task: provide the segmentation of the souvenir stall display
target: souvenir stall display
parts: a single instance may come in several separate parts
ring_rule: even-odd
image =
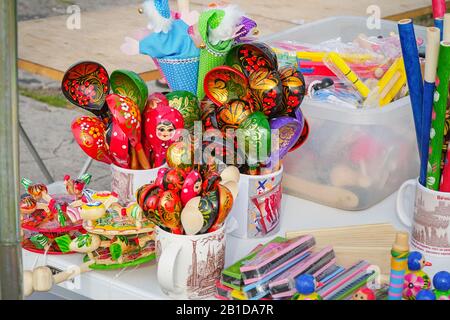
[[[256,42],[257,26],[236,4],[213,3],[200,12],[190,10],[189,1],[178,0],[178,10],[171,9],[168,0],[147,0],[138,11],[148,17],[147,30],[135,37],[126,37],[120,50],[129,56],[143,54],[153,60],[168,83],[171,92],[150,92],[144,80],[133,71],[124,69],[109,72],[101,64],[93,61],[78,62],[67,70],[60,86],[67,100],[87,112],[72,121],[71,130],[76,142],[89,157],[111,167],[112,180],[111,191],[97,191],[87,188],[92,176],[87,174],[75,179],[64,177],[65,194],[49,194],[47,186],[23,179],[22,184],[26,191],[19,203],[24,249],[41,254],[79,254],[79,266],[56,273],[46,265],[24,272],[24,293],[44,292],[85,272],[124,269],[155,262],[146,272],[155,272],[159,287],[166,296],[175,299],[268,300],[448,300],[450,296],[450,275],[448,270],[431,269],[436,257],[448,259],[449,251],[448,143],[448,87],[450,74],[448,40],[444,28],[427,28],[426,43],[415,35],[411,19],[398,22],[398,34],[376,37],[361,34],[349,44],[335,38],[317,45],[295,41]],[[372,206],[394,192],[415,170],[419,178],[405,182],[397,196],[397,216],[412,232],[402,232],[392,223],[366,224],[305,230],[281,230],[283,188],[292,194],[340,209],[361,210]],[[253,245],[242,247],[227,264],[225,254],[229,235],[236,237],[231,244]],[[401,104],[410,100],[413,114],[408,124]],[[435,1],[435,18],[440,20],[442,2]],[[421,161],[414,167],[417,150]],[[425,48],[426,59],[418,58]],[[425,60],[424,78],[420,71]]]

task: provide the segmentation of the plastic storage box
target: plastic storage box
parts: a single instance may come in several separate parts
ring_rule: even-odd
[[[398,189],[405,180],[419,176],[419,158],[412,113],[409,97],[405,97],[381,108],[373,109],[350,109],[339,105],[324,103],[316,103],[307,98],[303,101],[302,109],[310,125],[310,137],[302,148],[287,155],[284,162],[285,171],[283,186],[286,193],[329,206],[347,210],[364,210],[378,203]],[[398,33],[396,22],[381,20],[381,29],[368,29],[366,17],[334,17],[293,28],[281,33],[265,38],[264,42],[271,44],[278,41],[287,40],[315,44],[331,39],[340,37],[345,42],[350,42],[359,34],[388,36],[390,32]],[[416,36],[425,39],[425,28],[416,26]]]

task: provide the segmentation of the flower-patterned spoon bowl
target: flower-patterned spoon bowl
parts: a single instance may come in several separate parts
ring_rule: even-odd
[[[99,63],[88,61],[84,61],[74,65],[68,69],[63,78],[61,86],[63,94],[73,104],[85,110],[86,110],[103,119],[108,118],[108,108],[105,103],[106,97],[109,93],[110,89],[110,81],[109,76],[105,68]]]
[[[110,165],[112,162],[108,146],[106,143],[106,126],[101,120],[95,117],[82,116],[75,119],[72,123],[71,127],[73,135],[75,139],[81,148],[87,155],[93,159]]]

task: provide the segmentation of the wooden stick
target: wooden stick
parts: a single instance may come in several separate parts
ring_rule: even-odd
[[[285,174],[283,178],[283,186],[287,189],[288,193],[297,196],[305,197],[311,200],[320,202],[335,207],[345,207],[350,209],[358,207],[359,199],[355,193],[344,189],[331,186],[322,185],[299,178],[289,174]]]
[[[136,150],[133,148],[131,148],[131,169],[134,170],[138,170],[139,164],[139,162],[137,158]]]

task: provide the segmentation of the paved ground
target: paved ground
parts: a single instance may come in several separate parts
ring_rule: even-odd
[[[100,9],[104,8],[108,6],[135,4],[143,3],[143,0],[18,0],[18,14],[19,20],[25,20],[41,18],[52,16],[66,14],[67,7],[73,4],[79,5],[82,11],[86,11]]]

